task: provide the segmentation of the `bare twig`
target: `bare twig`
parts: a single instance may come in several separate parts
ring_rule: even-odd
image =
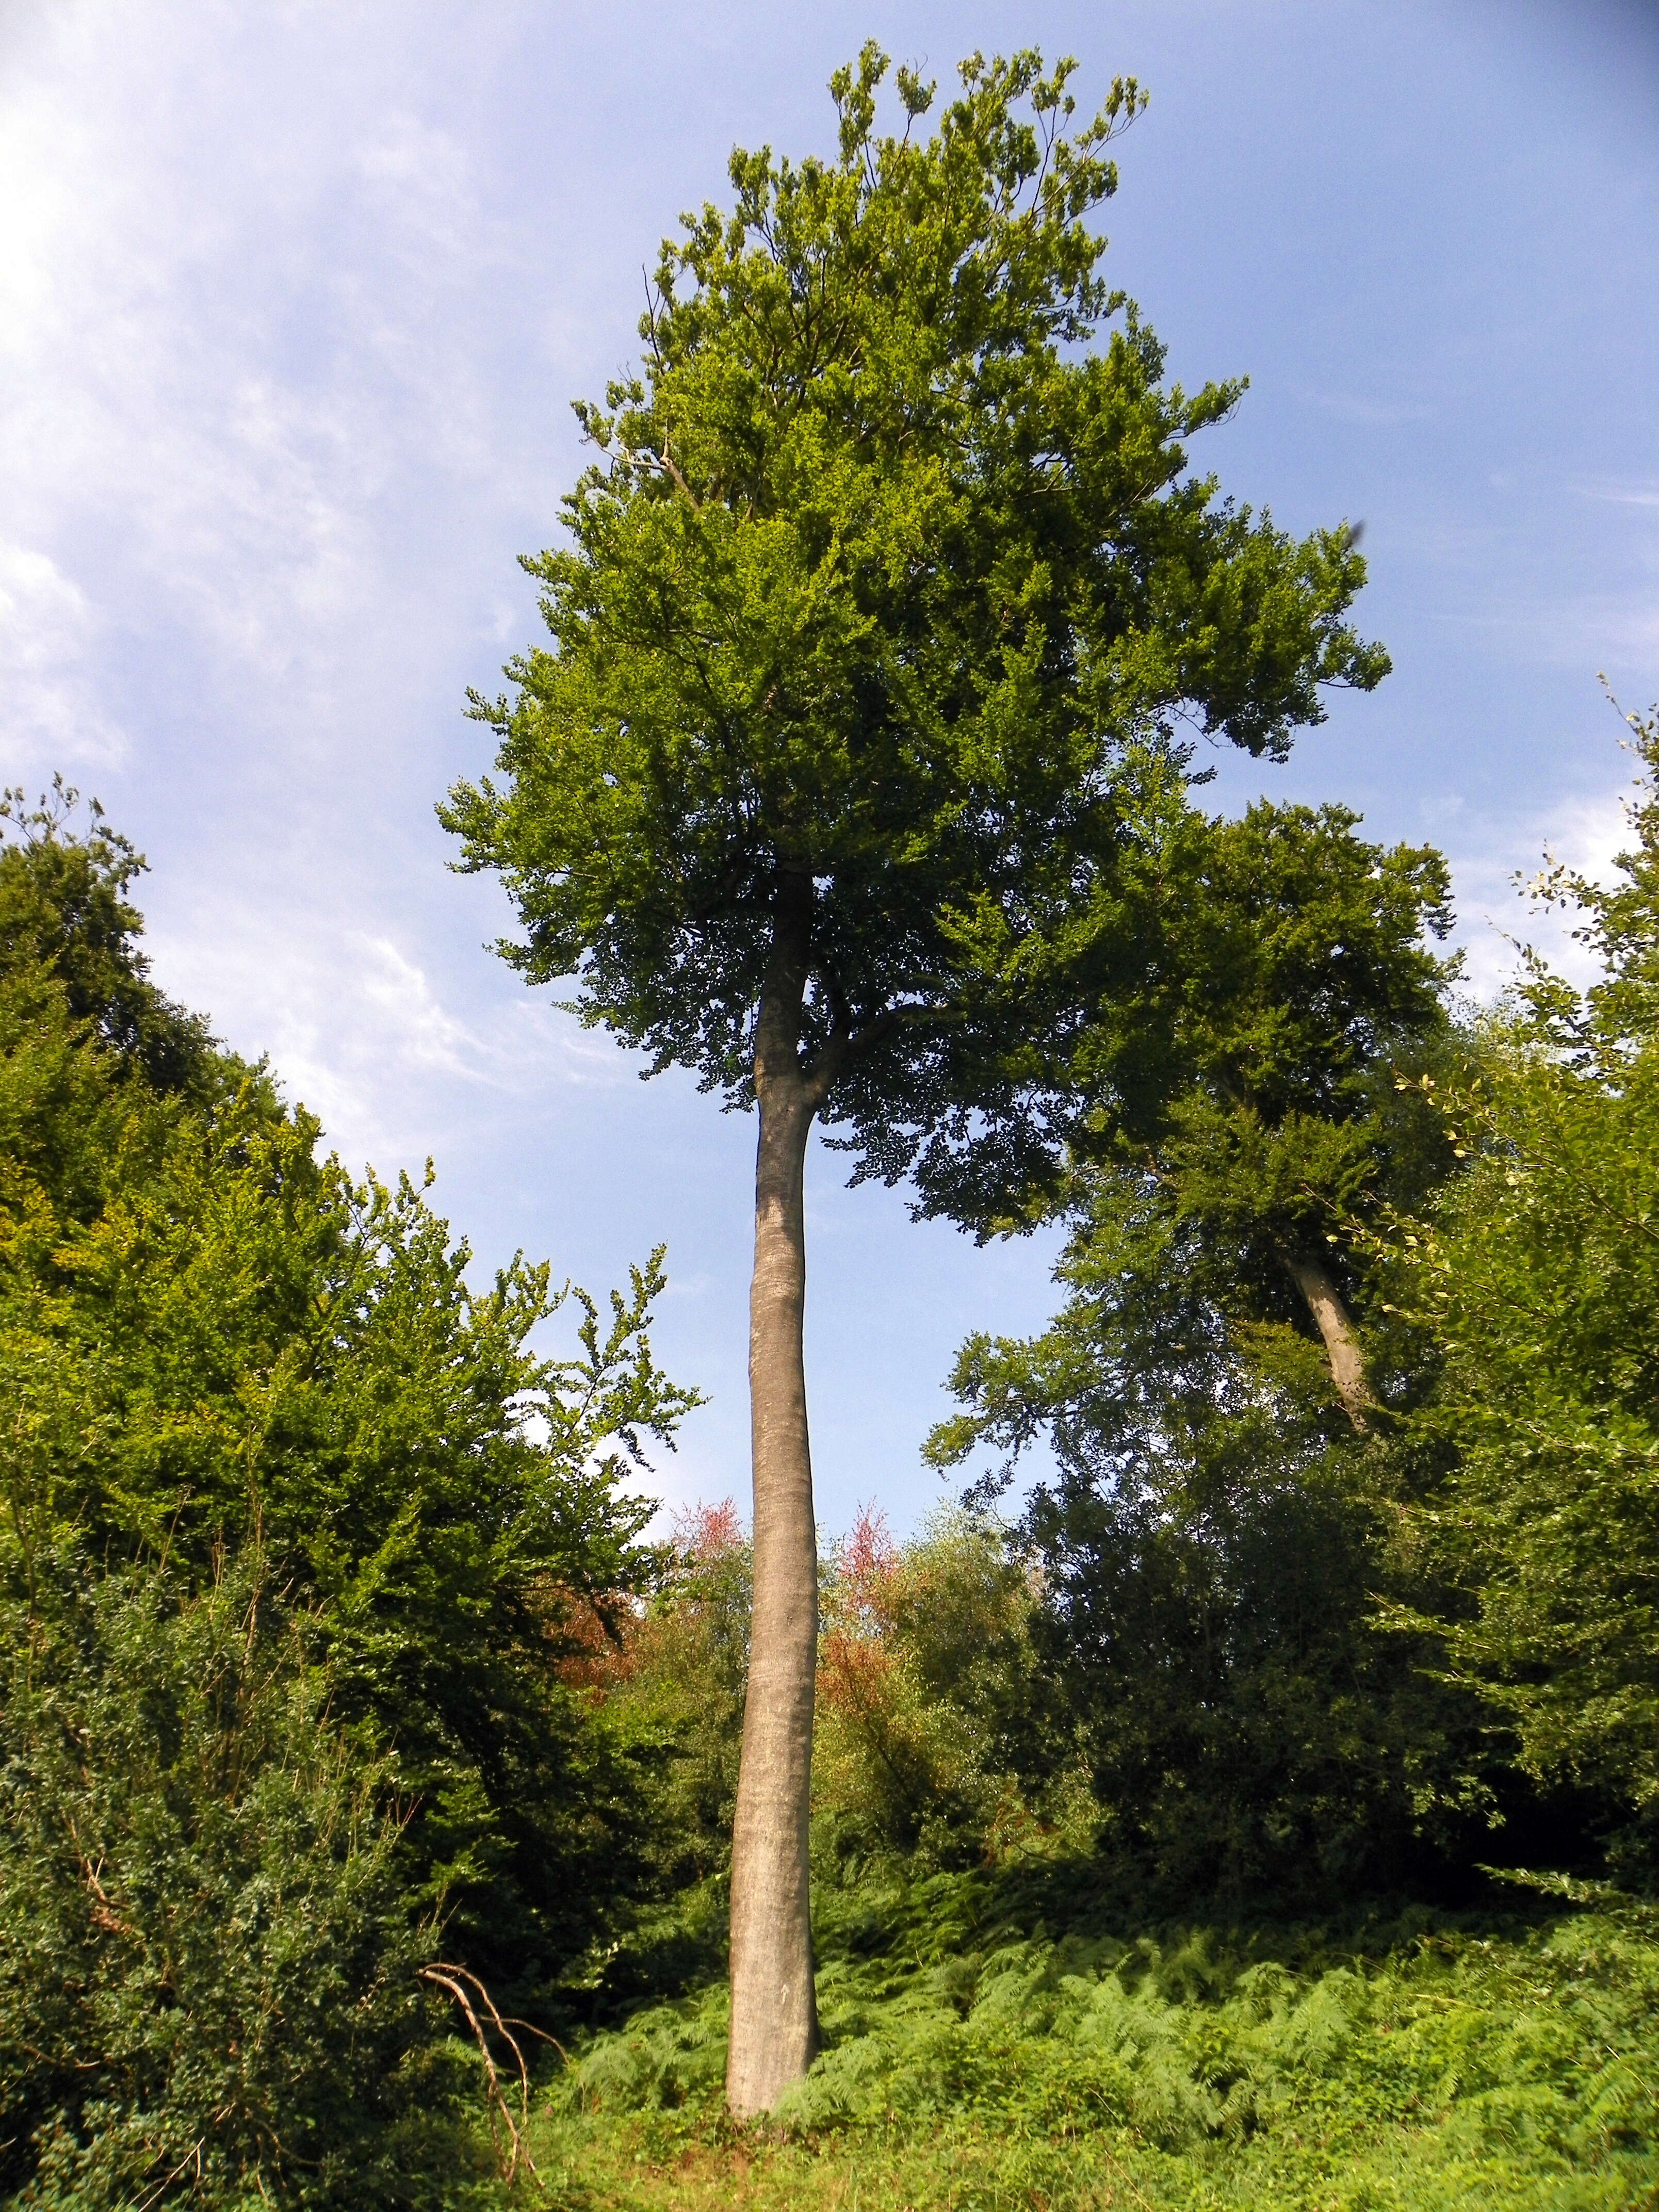
[[[667,440],[665,435],[662,441],[662,450],[655,458],[688,501],[694,512],[701,512],[702,501],[696,497],[670,452]]]
[[[200,2137],[175,2167],[143,2202],[137,2212],[149,2212],[149,2208],[156,2203],[175,2179],[179,2178],[194,2160],[198,2181],[200,2178],[200,2154],[206,2137]]]
[[[487,2097],[493,2139],[503,2180],[511,2186],[521,2164],[543,2187],[524,2136],[529,2124],[530,2076],[523,2052],[483,1982],[466,1968],[444,1962],[417,1968],[417,1977],[448,1991],[458,2002],[472,2032],[486,2069]],[[464,1984],[471,1984],[498,2033],[511,2049],[519,2075],[520,2118],[515,2124],[482,2021]],[[509,2149],[503,2157],[500,2126],[505,2126]]]

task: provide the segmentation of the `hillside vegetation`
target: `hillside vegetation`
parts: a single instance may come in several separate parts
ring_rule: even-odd
[[[1612,888],[1558,880],[1603,960],[1585,994],[1535,965],[1506,1006],[1433,1037],[1436,1073],[1402,1062],[1370,1096],[1403,1164],[1345,1228],[1377,1412],[1362,1430],[1345,1419],[1310,1337],[1227,1288],[1221,1237],[1170,1182],[1134,1188],[1109,1160],[1079,1161],[1057,1320],[1042,1339],[970,1343],[935,1459],[993,1452],[972,1498],[898,1544],[873,1510],[824,1553],[812,1821],[822,2056],[763,2126],[723,2114],[726,1881],[747,1657],[750,1555],[733,1507],[704,1509],[653,1547],[623,1478],[696,1402],[654,1365],[647,1334],[659,1257],[602,1312],[576,1295],[568,1357],[547,1359],[526,1339],[559,1309],[544,1271],[518,1263],[483,1291],[420,1191],[357,1185],[315,1154],[317,1129],[149,983],[128,896],[137,860],[96,817],[17,812],[0,859],[6,1668],[0,1714],[0,2155],[6,2202],[31,2206],[434,2204],[983,2206],[1632,2207],[1655,2202],[1659,1928],[1654,1916],[1654,1054],[1659,810],[1644,785]],[[1011,1456],[1044,1433],[1055,1459],[1012,1522],[992,1510]]]
[[[837,73],[838,161],[733,155],[734,210],[691,216],[647,290],[641,373],[580,416],[598,456],[565,502],[566,547],[532,560],[550,629],[492,704],[497,771],[450,794],[464,866],[500,872],[525,933],[506,955],[631,1046],[757,1115],[752,1526],[730,1498],[659,1525],[650,1466],[702,1401],[652,1350],[666,1254],[617,1255],[618,1289],[593,1298],[522,1254],[487,1274],[420,1184],[349,1172],[312,1116],[156,986],[143,950],[137,852],[70,791],[0,800],[0,2203],[9,2212],[462,2212],[534,2203],[585,2212],[724,2206],[1345,2212],[1656,2212],[1659,2191],[1659,718],[1632,717],[1628,846],[1603,884],[1554,867],[1534,889],[1577,933],[1581,981],[1528,954],[1497,1004],[1462,999],[1444,856],[1372,842],[1340,805],[1203,811],[1194,732],[1280,758],[1334,683],[1370,690],[1388,664],[1346,622],[1365,567],[1346,525],[1297,541],[1189,469],[1185,441],[1225,418],[1243,386],[1165,386],[1162,346],[1098,271],[1111,141],[1144,104],[1130,80],[1079,126],[1063,64],[970,57],[929,136],[933,88],[901,70],[902,136],[876,129],[884,56]],[[1053,1318],[1030,1337],[973,1332],[924,1455],[945,1483],[937,1516],[897,1541],[873,1504],[839,1533],[814,1524],[804,1364],[805,1164],[815,1123],[871,1175],[981,1239],[1060,1227]]]
[[[553,2201],[574,2206],[1072,2207],[1285,2207],[1424,2212],[1468,2207],[1605,2208],[1651,2204],[1656,2178],[1653,2056],[1659,2017],[1659,1932],[1650,1913],[1577,1911],[1549,1918],[1409,1911],[1319,1928],[1170,1924],[1126,1938],[1135,1915],[1089,1896],[1086,1868],[1062,1864],[1006,1875],[869,1880],[834,1895],[822,1911],[819,1998],[828,2048],[766,2139],[738,2137],[720,2111],[724,1988],[641,2012],[622,2030],[595,2039],[552,2087],[533,2141]]]

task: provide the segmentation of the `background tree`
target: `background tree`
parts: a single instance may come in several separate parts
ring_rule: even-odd
[[[1346,808],[1253,805],[1239,820],[1206,817],[1193,803],[1180,761],[1148,750],[1119,778],[1120,832],[1113,865],[1042,927],[1014,943],[998,920],[985,933],[986,957],[1025,998],[1028,1029],[1010,1042],[1024,1088],[1043,1108],[1006,1129],[994,1120],[922,1163],[923,1204],[988,1232],[1026,1225],[1046,1212],[1128,1207],[1199,1241],[1213,1297],[1232,1322],[1313,1328],[1322,1345],[1336,1397],[1352,1426],[1365,1428],[1373,1390],[1351,1305],[1367,1261],[1353,1251],[1353,1231],[1383,1203],[1413,1205],[1452,1159],[1434,1116],[1395,1092],[1401,1066],[1419,1073],[1445,1053],[1451,1033],[1444,994],[1457,969],[1432,949],[1451,927],[1448,870],[1433,848],[1368,843]]]
[[[175,1005],[150,981],[148,960],[138,944],[143,921],[127,894],[146,865],[129,841],[110,828],[96,799],[90,802],[85,834],[63,834],[74,817],[80,796],[58,776],[50,795],[31,808],[21,787],[6,790],[0,804],[0,961],[9,975],[31,969],[57,980],[71,1018],[87,1022],[120,1067],[137,1069],[153,1088],[163,1091],[190,1091],[207,1079],[215,1055],[207,1023]]]
[[[825,1632],[821,1644],[814,1789],[821,1850],[842,1869],[884,1855],[902,1856],[913,1866],[983,1864],[1036,1822],[1012,1783],[1018,1746],[1030,1722],[1033,1590],[994,1525],[954,1509],[937,1512],[916,1539],[895,1544],[882,1516],[866,1507],[825,1564]]]
[[[1287,1323],[1233,1319],[1249,1310],[1192,1219],[1179,1217],[1152,1180],[1093,1172],[1076,1177],[1076,1224],[1057,1273],[1064,1300],[1048,1328],[1028,1340],[978,1336],[963,1348],[952,1380],[964,1409],[931,1438],[927,1455],[946,1468],[988,1445],[1000,1462],[977,1490],[995,1492],[1039,1443],[1048,1458],[1011,1532],[1014,1554],[1038,1566],[1028,1724],[1012,1743],[1012,1765],[1032,1796],[1079,1760],[1103,1813],[1100,1849],[1149,1911],[1219,1898],[1233,1911],[1266,1897],[1322,1910],[1364,1888],[1431,1882],[1494,1808],[1496,1758],[1474,1699],[1435,1680],[1444,1650],[1432,1627],[1389,1638],[1376,1632],[1376,1599],[1419,1605],[1435,1582],[1398,1544],[1401,1469],[1395,1439],[1354,1432],[1334,1398],[1322,1346]],[[1424,1377],[1400,1371],[1385,1341],[1372,1372],[1394,1406]]]
[[[933,1200],[1056,1206],[1073,1225],[1058,1273],[1066,1302],[1035,1340],[970,1339],[952,1378],[965,1410],[930,1440],[929,1456],[948,1467],[988,1443],[1011,1462],[1042,1434],[1057,1464],[1028,1499],[1020,1538],[1042,1561],[1045,1601],[1035,1620],[1048,1728],[1032,1730],[1025,1757],[1036,1771],[1082,1747],[1116,1837],[1173,1892],[1339,1889],[1363,1874],[1387,1879],[1485,1796],[1474,1707],[1419,1673],[1439,1649],[1431,1631],[1392,1645],[1374,1632],[1372,1592],[1410,1593],[1390,1540],[1412,1443],[1376,1436],[1432,1379],[1376,1291],[1375,1226],[1392,1208],[1416,1205],[1455,1163],[1439,1119],[1403,1078],[1449,1058],[1448,964],[1432,949],[1450,924],[1445,864],[1432,850],[1368,843],[1346,809],[1255,805],[1239,820],[1206,818],[1164,761],[1146,759],[1115,868],[1022,964],[1054,1010],[1043,1042],[1054,1116],[1026,1186],[1004,1194],[988,1176],[1007,1164],[994,1131],[945,1163]]]
[[[1659,714],[1629,717],[1642,776],[1628,809],[1631,838],[1606,885],[1557,866],[1534,888],[1579,916],[1576,933],[1598,960],[1600,980],[1582,991],[1530,957],[1516,995],[1478,1032],[1473,1071],[1436,1091],[1447,1134],[1470,1162],[1436,1207],[1399,1224],[1388,1246],[1394,1301],[1408,1312],[1439,1379],[1415,1422],[1429,1446],[1450,1457],[1445,1481],[1413,1503],[1409,1524],[1450,1588],[1442,1606],[1395,1616],[1414,1634],[1428,1612],[1457,1669],[1514,1729],[1522,1765],[1541,1783],[1573,1783],[1597,1800],[1625,1878],[1650,1887],[1659,1805]]]
[[[1013,1006],[981,955],[988,914],[1016,939],[1109,864],[1117,838],[1116,775],[1127,745],[1169,743],[1179,716],[1255,751],[1281,752],[1328,682],[1373,684],[1387,665],[1342,619],[1364,572],[1344,528],[1294,541],[1188,472],[1183,439],[1226,416],[1243,387],[1164,388],[1157,340],[1097,271],[1104,244],[1086,220],[1115,187],[1106,143],[1142,104],[1132,82],[1071,137],[1070,64],[970,59],[932,138],[912,136],[933,90],[902,70],[902,136],[878,135],[875,100],[887,63],[872,46],[831,83],[840,122],[837,158],[775,162],[769,149],[732,156],[732,210],[707,206],[664,251],[642,323],[643,374],[578,413],[602,455],[564,504],[568,544],[531,561],[552,641],[510,665],[517,696],[477,709],[499,731],[501,781],[458,786],[442,811],[471,868],[500,870],[526,929],[507,952],[532,982],[574,975],[582,1017],[759,1112],[750,1358],[755,1494],[753,1645],[732,1857],[731,2104],[741,2114],[764,2110],[811,2060],[815,2039],[808,1890],[808,1823],[816,1619],[816,1547],[802,1358],[804,1153],[815,1118],[842,1125],[862,1171],[893,1179],[1019,1089],[1005,1048]]]

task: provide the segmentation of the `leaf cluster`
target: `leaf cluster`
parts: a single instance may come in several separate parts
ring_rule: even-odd
[[[70,832],[80,795],[58,776],[51,793],[30,807],[21,787],[0,793],[0,959],[10,973],[28,966],[59,981],[70,1015],[88,1023],[119,1064],[137,1069],[153,1087],[164,1091],[191,1091],[209,1079],[213,1042],[205,1022],[175,1005],[150,981],[147,960],[137,943],[142,921],[126,893],[147,865],[128,840],[112,830],[96,801],[91,800],[86,832]]]

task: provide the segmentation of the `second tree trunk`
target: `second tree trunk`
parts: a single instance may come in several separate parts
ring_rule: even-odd
[[[1357,1432],[1367,1433],[1374,1405],[1364,1350],[1334,1277],[1320,1260],[1303,1253],[1285,1252],[1284,1262],[1308,1307],[1325,1346],[1333,1382],[1346,1413]]]

